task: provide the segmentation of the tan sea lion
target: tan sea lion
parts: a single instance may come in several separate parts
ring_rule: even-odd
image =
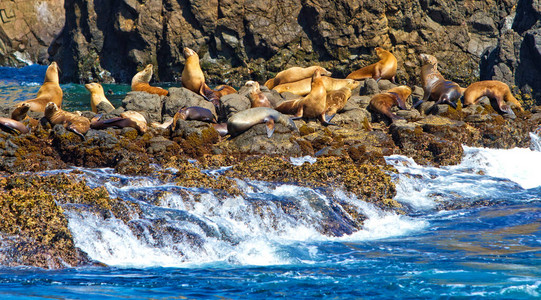
[[[137,112],[133,111],[127,111],[120,114],[120,117],[117,117],[105,120],[101,120],[101,114],[96,116],[91,120],[90,127],[93,129],[104,129],[112,127],[115,128],[121,128],[130,127],[134,128],[141,134],[147,131],[147,124],[146,120],[143,115]],[[158,125],[153,127],[159,127]]]
[[[359,80],[368,78],[372,78],[378,81],[381,79],[387,79],[391,80],[395,83],[395,79],[397,67],[397,60],[395,56],[390,52],[378,47],[375,48],[377,56],[381,59],[378,62],[362,68],[349,74],[346,78],[349,79]]]
[[[322,123],[326,125],[333,125],[329,122],[332,117],[328,120],[325,115],[326,107],[326,97],[327,93],[319,70],[316,70],[313,75],[310,93],[302,98],[282,102],[276,108],[277,111],[288,114],[294,114],[296,118],[319,118]]]
[[[426,54],[420,54],[419,57],[422,63],[421,73],[421,77],[424,94],[423,101],[429,100],[436,101],[436,104],[446,103],[456,108],[458,99],[460,99],[465,89],[460,87],[457,83],[446,80],[437,69],[438,60],[434,56]],[[418,106],[422,101],[418,101],[415,106]]]
[[[383,114],[390,118],[391,120],[402,119],[396,115],[391,112],[391,107],[396,106],[402,109],[406,109],[405,103],[408,97],[411,95],[412,91],[409,87],[405,86],[398,86],[387,91],[376,95],[371,99],[369,106],[373,111]]]
[[[16,134],[16,135],[20,134],[24,134],[29,132],[29,129],[23,123],[16,120],[10,119],[11,118],[0,117],[0,130],[7,132],[11,134]]]
[[[220,85],[216,87],[215,87],[214,91],[216,95],[220,98],[226,95],[231,94],[237,93],[237,90],[232,87],[228,85]]]
[[[264,85],[270,89],[272,89],[276,86],[282,84],[293,82],[308,78],[311,78],[315,70],[319,70],[322,76],[330,76],[333,74],[321,66],[311,66],[306,68],[300,67],[292,67],[288,69],[284,70],[280,72],[273,78],[268,80]]]
[[[352,93],[351,89],[347,87],[343,87],[343,88],[333,91],[327,93],[326,100],[326,110],[325,115],[329,116],[334,115],[338,112],[342,110],[345,106]]]
[[[272,89],[280,93],[289,92],[301,96],[307,95],[311,90],[312,78],[308,78],[302,80],[290,83],[282,84],[275,87]],[[324,85],[327,92],[340,89],[340,88],[347,87],[353,90],[360,85],[360,82],[352,79],[338,79],[325,76],[321,76]]]
[[[52,62],[49,66],[46,71],[44,82],[38,91],[36,98],[24,101],[20,103],[15,106],[15,112],[24,102],[30,105],[30,110],[37,112],[44,112],[46,105],[50,102],[54,102],[59,108],[62,103],[63,93],[61,88],[59,84],[59,70],[58,66],[56,62]],[[12,112],[12,118],[15,119],[19,116],[13,116]]]
[[[219,96],[211,89],[208,86],[205,82],[204,74],[200,66],[198,54],[193,50],[186,47],[183,51],[184,56],[186,60],[184,68],[182,74],[181,80],[184,87],[198,94],[202,95],[206,99],[211,102],[217,107],[221,107],[220,106]]]
[[[297,130],[296,126],[292,120],[287,116],[271,108],[263,107],[255,107],[257,108],[252,108],[236,113],[229,118],[227,122],[227,130],[231,137],[237,136],[257,124],[266,123],[267,127],[267,135],[270,139],[274,131],[275,121],[287,127],[291,130]]]
[[[168,96],[169,92],[163,88],[150,86],[149,83],[152,77],[153,73],[153,64],[148,64],[143,70],[134,75],[131,82],[131,87],[132,91],[141,91],[162,96]]]
[[[61,109],[53,102],[50,102],[46,105],[44,115],[46,120],[50,123],[54,125],[58,124],[62,124],[66,129],[71,131],[75,133],[84,139],[85,139],[84,135],[90,128],[90,120],[78,114],[65,111]]]
[[[248,95],[249,100],[250,99],[252,108],[257,107],[272,107],[271,103],[270,102],[266,96],[261,92],[259,83],[254,81],[247,81],[245,85],[250,87],[250,91]]]
[[[520,103],[512,94],[508,85],[500,81],[492,80],[486,80],[473,83],[465,90],[463,99],[465,106],[475,104],[481,97],[486,96],[492,100],[495,100],[499,108],[502,112],[514,115],[513,111],[511,109],[507,103],[509,103],[520,110],[520,111],[524,111]]]
[[[106,110],[107,113],[113,111],[115,108],[109,101],[105,96],[105,94],[102,85],[98,83],[87,83],[89,84],[85,84],[85,88],[90,92],[91,96],[91,106],[92,112],[97,113],[97,106],[101,103],[105,103],[103,104],[102,104]]]

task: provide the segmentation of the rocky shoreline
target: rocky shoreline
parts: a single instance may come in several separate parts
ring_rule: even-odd
[[[516,119],[509,119],[497,113],[488,100],[463,108],[459,103],[457,110],[445,104],[432,108],[433,102],[426,102],[416,109],[400,110],[395,112],[404,119],[393,122],[367,108],[372,95],[396,86],[389,81],[368,79],[355,89],[345,108],[332,119],[337,125],[322,126],[318,121],[295,120],[299,132],[293,132],[278,123],[273,136],[268,139],[265,124],[257,125],[234,138],[221,137],[211,124],[205,122],[178,120],[175,130],[153,128],[142,135],[132,128],[87,131],[85,140],[58,124],[52,128],[40,127],[29,134],[13,135],[0,131],[0,171],[4,174],[0,181],[3,248],[0,263],[7,265],[29,265],[47,268],[58,268],[93,263],[73,244],[63,209],[79,209],[98,214],[104,218],[113,216],[126,222],[137,215],[138,205],[119,199],[112,199],[105,188],[89,188],[76,167],[94,168],[109,167],[119,174],[134,175],[151,175],[180,186],[210,188],[227,198],[242,193],[234,179],[252,179],[270,182],[287,182],[314,188],[340,188],[362,200],[373,203],[382,209],[403,212],[405,208],[392,199],[396,193],[392,175],[396,171],[385,163],[384,156],[399,154],[411,157],[419,164],[439,166],[460,164],[463,152],[462,145],[495,148],[529,147],[529,133],[535,130],[541,121],[541,107],[529,107],[525,112],[515,111]],[[141,111],[149,122],[166,122],[183,106],[201,106],[215,108],[200,96],[184,88],[170,88],[168,97],[139,92],[129,92],[121,106],[103,117],[117,116],[125,110]],[[331,218],[321,229],[324,234],[341,236],[361,227],[365,217],[352,211],[348,227],[333,223]],[[236,94],[224,96],[222,101],[229,115],[249,108],[248,90],[244,87]],[[317,162],[295,166],[288,159],[307,155],[317,157]],[[281,94],[262,88],[271,102],[278,103],[292,96],[286,93]],[[232,167],[217,176],[210,176],[202,170],[224,167]],[[43,176],[36,172],[72,168],[70,172]],[[422,88],[415,87],[413,97],[422,98]],[[95,114],[87,111],[82,115],[91,118]],[[9,115],[10,107],[5,107],[3,115]],[[471,205],[487,205],[481,202]],[[294,211],[300,208],[288,207]]]

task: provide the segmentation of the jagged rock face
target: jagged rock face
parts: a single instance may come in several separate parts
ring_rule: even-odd
[[[0,1],[0,65],[7,66],[22,66],[31,63],[45,63],[48,58],[47,49],[56,36],[60,33],[64,25],[64,19],[65,13],[63,0],[46,0],[42,1],[12,0],[12,1]]]

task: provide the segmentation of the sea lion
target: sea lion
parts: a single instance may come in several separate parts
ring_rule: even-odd
[[[302,98],[282,102],[276,108],[277,111],[288,114],[294,114],[296,118],[319,118],[322,123],[326,125],[334,125],[328,121],[333,117],[332,115],[328,120],[325,114],[326,106],[326,97],[327,93],[319,70],[316,70],[313,75],[310,93]]]
[[[132,91],[141,91],[162,96],[168,96],[169,92],[163,88],[150,86],[149,83],[152,77],[153,73],[153,64],[148,64],[143,70],[134,75],[131,82],[131,87]]]
[[[426,54],[420,54],[419,58],[423,64],[421,70],[421,77],[424,94],[422,101],[418,101],[415,106],[417,106],[423,101],[429,100],[436,101],[436,104],[446,103],[456,108],[458,99],[461,97],[465,89],[460,87],[457,83],[445,79],[438,70],[437,67],[438,61],[434,56]]]
[[[27,103],[20,103],[15,109],[12,113],[12,119],[21,122],[25,123],[29,125],[33,128],[37,127],[39,123],[39,121],[33,118],[32,118],[27,114],[30,109],[31,104]]]
[[[401,119],[400,117],[396,115],[391,112],[391,107],[396,106],[402,109],[407,109],[405,103],[408,97],[411,95],[412,91],[409,87],[405,86],[398,86],[387,91],[383,93],[378,94],[372,97],[370,101],[369,107],[374,111],[385,115],[392,120]]]
[[[44,82],[38,91],[36,98],[24,101],[20,103],[15,106],[15,112],[24,102],[30,105],[30,110],[37,112],[44,112],[46,105],[50,102],[54,102],[59,108],[62,103],[63,93],[61,88],[59,84],[59,75],[58,77],[59,70],[58,66],[56,62],[52,62],[48,67],[46,71]],[[12,118],[14,119],[18,118],[18,116],[12,114]]]
[[[214,91],[216,95],[220,98],[226,95],[231,94],[237,93],[237,90],[232,87],[228,85],[220,85],[216,87],[215,87]]]
[[[90,123],[89,119],[78,114],[65,111],[61,109],[53,102],[48,102],[45,108],[44,116],[46,120],[50,123],[54,125],[58,124],[62,124],[66,129],[73,132],[81,137],[85,139],[84,135],[90,128]]]
[[[283,84],[274,87],[273,89],[279,93],[288,92],[301,96],[307,95],[311,90],[312,78],[308,78],[299,81]],[[360,85],[360,82],[352,79],[340,79],[322,76],[322,80],[324,85],[327,92],[340,89],[340,88],[347,87],[353,90]]]
[[[515,115],[507,103],[510,103],[521,111],[524,111],[520,103],[512,94],[508,85],[500,81],[492,80],[486,80],[473,83],[464,91],[464,106],[470,105],[476,103],[481,97],[486,96],[490,99],[496,101],[498,107],[502,112]]]
[[[272,107],[272,106],[268,98],[261,92],[259,83],[254,81],[246,81],[245,85],[250,87],[250,91],[248,95],[249,100],[250,99],[252,108],[257,107]]]
[[[349,74],[346,78],[349,79],[359,80],[368,78],[372,78],[378,81],[381,79],[388,79],[393,81],[391,82],[395,82],[396,76],[397,64],[397,60],[395,56],[390,52],[378,47],[375,48],[377,56],[381,59],[376,63],[372,64],[355,71]]]
[[[268,80],[264,85],[270,89],[272,89],[276,86],[282,84],[293,82],[308,78],[311,78],[315,70],[319,70],[322,76],[330,76],[333,74],[321,66],[311,66],[306,68],[300,67],[292,67],[288,69],[284,70],[280,72],[273,78]]]
[[[293,121],[287,116],[271,108],[263,107],[255,107],[257,108],[252,108],[236,113],[229,118],[227,122],[227,130],[231,137],[237,136],[257,124],[266,123],[267,127],[267,136],[270,138],[273,134],[276,122],[288,127],[291,130],[297,130],[297,128]]]
[[[0,117],[0,130],[7,132],[11,134],[24,134],[29,132],[29,130],[23,123],[16,120],[10,119],[11,118]]]
[[[137,112],[133,111],[127,111],[120,114],[120,117],[117,117],[105,120],[101,120],[102,114],[96,116],[91,120],[90,127],[93,129],[105,129],[110,127],[117,128],[121,128],[130,127],[134,128],[141,134],[147,131],[147,124],[146,120],[143,115]]]
[[[217,123],[216,117],[214,115],[210,110],[202,107],[193,106],[191,107],[183,107],[174,115],[172,123],[172,129],[175,130],[176,128],[176,124],[178,119],[187,120],[194,120],[212,123]]]
[[[212,125],[216,131],[221,135],[219,136],[224,136],[228,134],[228,132],[227,123],[213,123]]]
[[[105,103],[103,104],[102,104],[104,108],[106,113],[108,113],[114,110],[115,108],[109,101],[105,96],[105,94],[102,85],[98,83],[87,83],[89,84],[85,84],[85,88],[90,92],[91,96],[91,106],[92,112],[97,113],[98,113],[97,108],[97,106],[101,103]]]
[[[186,60],[185,63],[181,78],[182,84],[184,87],[196,93],[202,95],[206,99],[214,104],[217,108],[221,106],[219,99],[220,97],[211,89],[208,86],[205,82],[204,74],[200,66],[198,54],[193,50],[189,48],[185,47],[183,51],[184,56]]]
[[[329,116],[334,115],[339,111],[341,111],[345,106],[352,93],[351,89],[347,87],[343,87],[343,88],[333,91],[327,93],[326,100],[326,110],[325,115]]]

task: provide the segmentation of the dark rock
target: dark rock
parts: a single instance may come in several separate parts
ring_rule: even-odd
[[[164,121],[166,121],[166,117],[173,117],[180,108],[184,107],[199,106],[211,110],[215,116],[216,114],[216,109],[214,105],[210,102],[206,100],[201,96],[185,88],[169,88],[169,96],[164,99],[164,107],[163,113]]]
[[[364,95],[374,95],[380,93],[380,91],[378,83],[374,79],[370,78],[364,81],[364,85],[362,89],[361,88],[361,93]]]
[[[162,122],[162,101],[164,97],[159,95],[142,92],[129,92],[123,100],[122,105],[126,110],[130,110],[139,112],[146,118],[148,123],[153,122]]]
[[[251,103],[249,99],[246,97],[239,94],[230,94],[224,96],[220,99],[227,115],[227,117],[229,117],[234,114],[241,111],[245,110],[251,107]]]

